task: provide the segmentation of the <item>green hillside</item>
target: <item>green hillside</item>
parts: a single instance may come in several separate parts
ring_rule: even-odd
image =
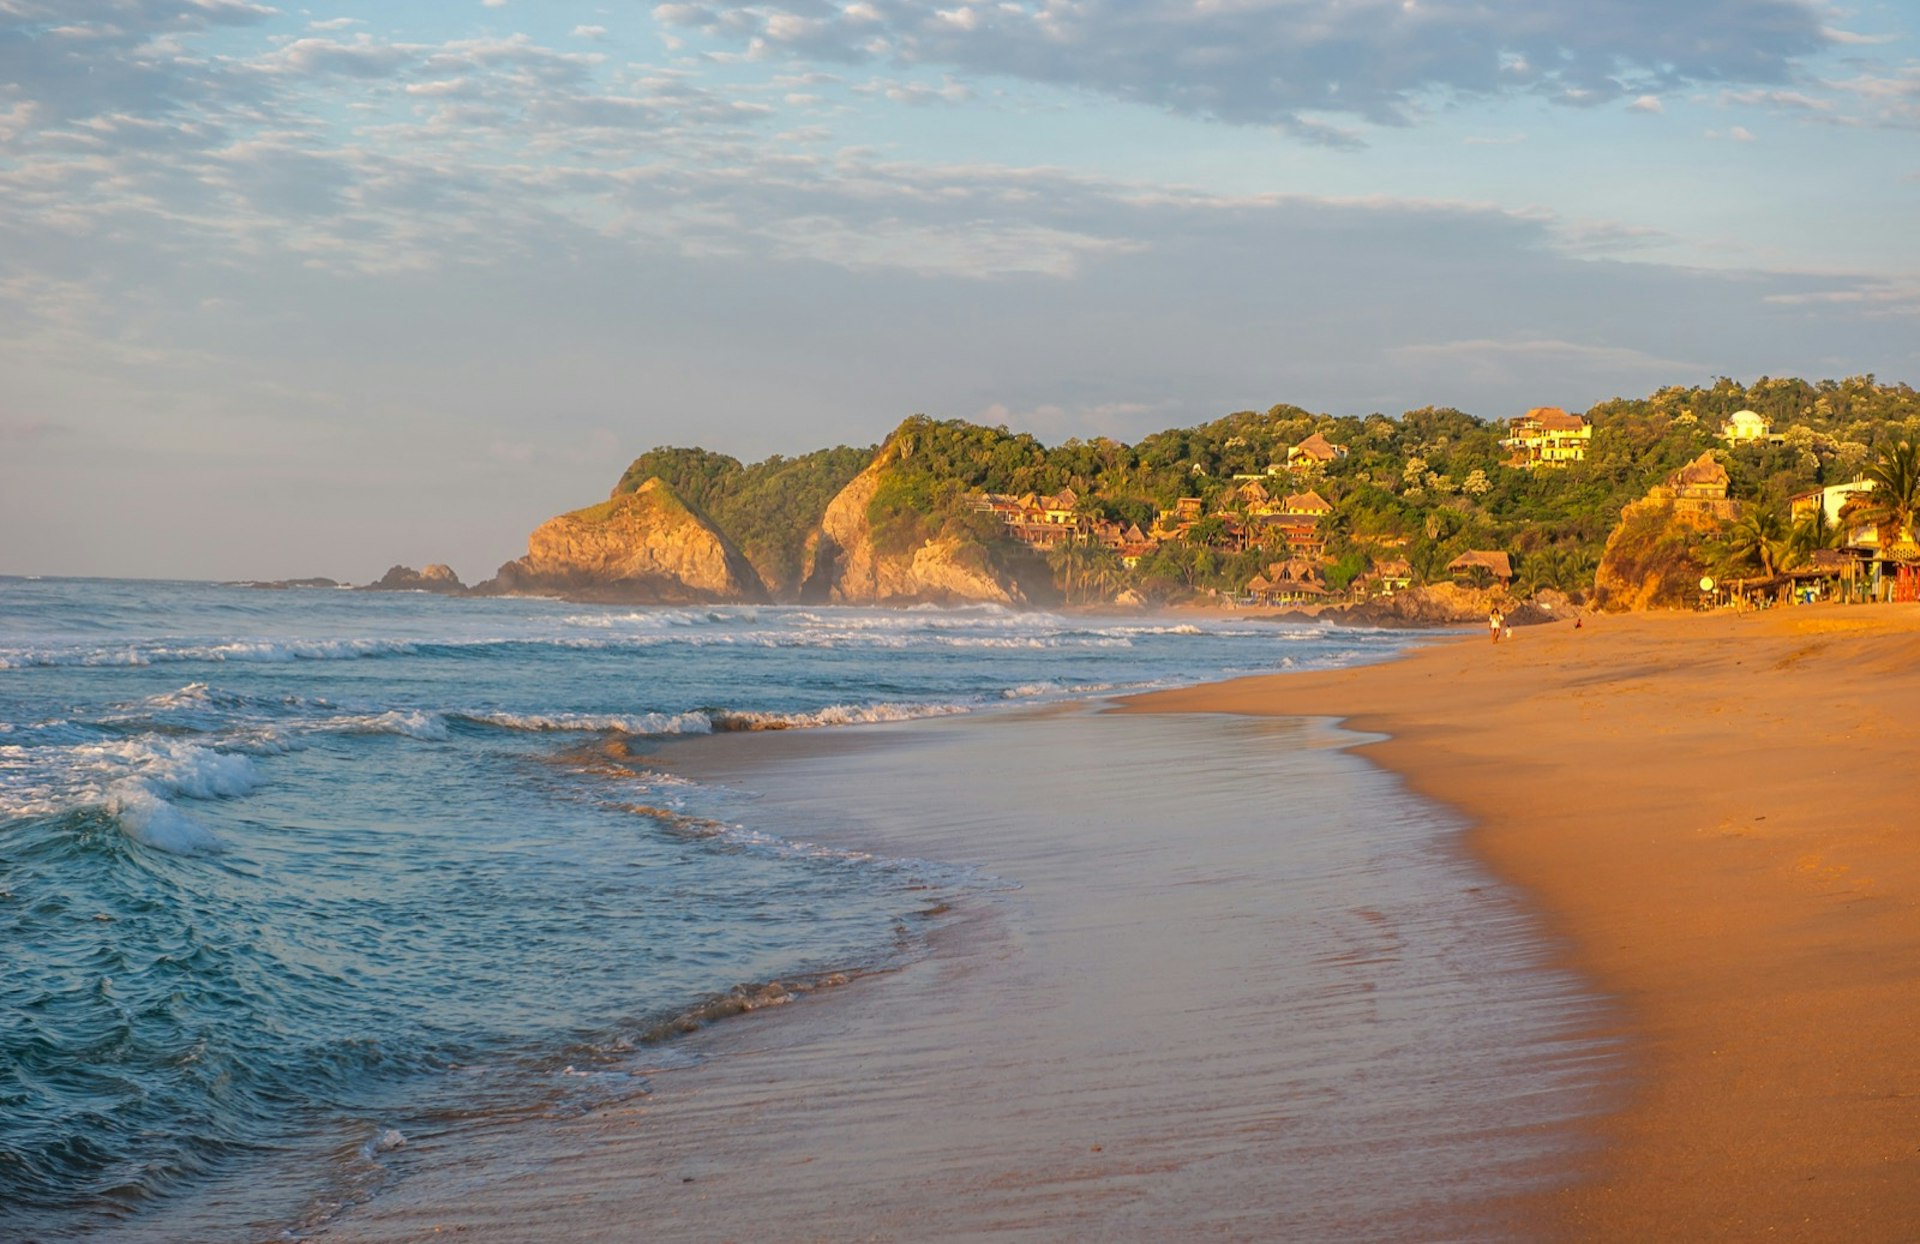
[[[1645,398],[1615,398],[1583,412],[1594,427],[1585,460],[1554,469],[1519,470],[1501,445],[1510,422],[1432,406],[1398,415],[1330,416],[1284,405],[1148,435],[1132,445],[1104,438],[1046,446],[1028,434],[917,415],[901,423],[886,443],[895,451],[870,510],[878,546],[903,549],[937,535],[965,535],[989,550],[1012,539],[978,504],[981,494],[1077,494],[1076,509],[1086,520],[1148,527],[1183,498],[1198,498],[1207,518],[1124,568],[1103,564],[1082,580],[1109,594],[1127,588],[1155,600],[1208,589],[1238,590],[1275,556],[1271,548],[1235,548],[1220,533],[1231,526],[1244,477],[1260,477],[1286,488],[1311,488],[1334,506],[1322,523],[1328,584],[1342,586],[1390,548],[1422,579],[1439,578],[1450,560],[1466,549],[1505,550],[1523,587],[1583,589],[1624,506],[1703,451],[1713,451],[1730,473],[1733,496],[1752,510],[1784,515],[1790,495],[1852,478],[1898,441],[1920,441],[1920,392],[1865,377],[1819,382],[1762,378],[1747,386],[1725,378],[1707,387],[1667,387]],[[778,594],[796,583],[806,539],[832,496],[870,461],[875,450],[840,447],[748,465],[702,449],[657,449],[632,463],[615,494],[658,474],[739,544]],[[1347,454],[1308,473],[1269,472],[1293,447],[1317,432]],[[1730,447],[1719,434],[1729,416],[1743,409],[1766,417],[1776,438]],[[1739,556],[1732,536],[1707,558],[1731,565]],[[1067,573],[1075,554],[1053,550],[1056,572]]]

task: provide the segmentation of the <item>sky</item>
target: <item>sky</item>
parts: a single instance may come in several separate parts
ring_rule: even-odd
[[[1046,440],[1140,434],[1285,402],[1344,415],[1448,404],[1489,419],[1729,377],[1920,377],[1920,0],[1842,5],[1813,0],[839,0],[638,4],[520,0],[353,0],[303,7],[243,0],[0,0],[0,573],[371,580],[393,563],[450,562],[469,582],[490,575],[545,517],[602,499],[630,458],[658,444],[698,444],[745,460],[879,440],[909,413],[1003,424]]]

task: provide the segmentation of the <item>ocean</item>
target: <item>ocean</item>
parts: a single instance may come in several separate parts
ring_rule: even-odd
[[[1242,674],[1386,659],[1411,640],[1402,633],[1224,618],[1062,615],[991,608],[893,610],[785,607],[637,608],[193,583],[0,578],[0,931],[9,957],[0,981],[0,1237],[39,1240],[176,1236],[216,1242],[295,1236],[380,1193],[411,1137],[457,1135],[465,1120],[581,1113],[646,1092],[691,1029],[927,954],[917,917],[954,895],[1009,893],[1022,883],[964,860],[906,858],[847,847],[787,811],[804,800],[749,799],[661,764],[662,745],[685,736],[757,730],[857,731],[869,723],[994,714]]]

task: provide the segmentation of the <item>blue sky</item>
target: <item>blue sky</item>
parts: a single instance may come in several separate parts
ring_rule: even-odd
[[[601,497],[630,457],[658,443],[698,443],[745,458],[878,439],[909,412],[1001,422],[1045,437],[1137,434],[1285,401],[1346,414],[1448,403],[1490,418],[1733,375],[1917,377],[1920,365],[1920,5],[1779,0],[1011,0],[778,0],[772,3],[573,4],[541,0],[275,6],[248,0],[0,0],[0,572],[373,578],[391,562],[449,561],[471,580],[514,554],[543,517]]]

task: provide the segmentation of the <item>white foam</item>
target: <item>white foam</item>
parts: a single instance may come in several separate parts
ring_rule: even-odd
[[[503,712],[470,712],[457,715],[468,720],[512,730],[535,732],[590,732],[613,731],[637,735],[660,734],[703,734],[712,732],[713,724],[707,714],[696,712],[674,714],[652,713],[637,715],[570,713],[522,714]]]
[[[183,855],[221,850],[218,837],[173,805],[175,799],[215,800],[241,797],[257,788],[262,779],[249,756],[174,739],[150,737],[41,748],[0,747],[0,816],[42,816],[88,807],[103,808],[116,817],[130,837],[160,849]]]
[[[439,714],[415,710],[390,710],[382,713],[340,716],[316,721],[310,728],[317,731],[356,734],[392,734],[428,741],[446,741],[450,736],[446,721]]]
[[[225,850],[225,844],[213,833],[149,788],[138,778],[117,785],[106,806],[115,816],[128,836],[146,845],[171,854],[186,855],[215,854]]]
[[[251,792],[260,782],[257,772],[249,757],[175,739],[146,738],[75,745],[65,750],[68,761],[76,771],[115,781],[123,777],[137,778],[160,793],[203,799],[232,798]]]
[[[375,639],[293,640],[236,640],[205,644],[173,644],[152,643],[104,648],[22,648],[0,649],[0,669],[72,666],[121,666],[142,667],[158,663],[215,662],[282,663],[304,660],[334,660],[409,654],[418,650],[416,641]]]
[[[720,713],[720,724],[733,729],[759,729],[812,728],[905,721],[969,713],[971,708],[957,704],[895,704],[882,703],[863,705],[833,705],[809,712],[777,713],[750,711]]]

